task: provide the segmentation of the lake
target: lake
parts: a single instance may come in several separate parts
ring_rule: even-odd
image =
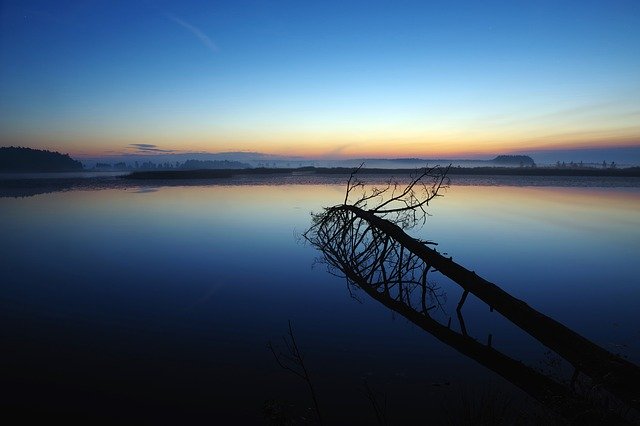
[[[497,391],[520,398],[523,394],[506,381],[363,294],[351,298],[343,278],[333,276],[316,260],[322,255],[299,236],[310,226],[310,212],[343,202],[343,182],[303,182],[293,180],[280,184],[255,181],[201,185],[129,185],[67,186],[65,190],[19,198],[1,197],[0,332],[5,412],[61,413],[89,420],[96,416],[116,420],[215,422],[231,418],[237,423],[264,423],[263,407],[278,404],[311,418],[311,401],[304,382],[278,366],[266,343],[280,348],[290,320],[318,394],[319,405],[330,423],[375,423],[375,415],[363,390],[364,382],[386,397],[391,424],[425,422],[425,407],[441,410],[465,392]],[[436,249],[603,347],[636,363],[640,362],[640,181],[591,180],[576,178],[568,186],[557,180],[485,179],[456,182],[430,204],[427,225],[408,233],[439,243]],[[471,296],[463,308],[468,332],[483,343],[491,333],[493,347],[539,370],[564,369],[543,346]],[[461,291],[442,277],[436,278],[448,295],[443,320],[454,313]]]

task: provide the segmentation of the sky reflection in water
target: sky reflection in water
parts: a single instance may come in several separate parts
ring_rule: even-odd
[[[298,235],[310,225],[309,212],[343,201],[343,185],[261,185],[145,188],[63,192],[19,199],[0,199],[2,247],[0,306],[3,338],[13,350],[1,355],[8,380],[16,385],[16,394],[40,391],[72,396],[80,387],[111,396],[115,404],[131,404],[141,410],[162,400],[166,411],[216,412],[227,410],[251,418],[259,417],[262,400],[299,391],[300,384],[279,370],[264,344],[284,333],[287,320],[292,319],[318,379],[319,391],[333,408],[346,404],[355,412],[368,410],[357,390],[361,376],[370,377],[390,392],[414,392],[403,403],[409,405],[433,391],[432,382],[485,380],[492,375],[404,321],[394,321],[386,309],[363,296],[363,305],[350,299],[343,281],[328,274],[323,266],[311,267],[318,253],[298,241]],[[427,226],[412,233],[439,243],[438,249],[538,309],[615,352],[640,360],[640,331],[637,311],[640,240],[640,188],[555,188],[454,186],[432,204]],[[492,332],[495,346],[534,365],[544,356],[544,350],[485,306],[470,299],[464,307],[468,330],[482,340]],[[456,303],[460,293],[450,292],[449,303]],[[97,403],[83,392],[88,404]]]

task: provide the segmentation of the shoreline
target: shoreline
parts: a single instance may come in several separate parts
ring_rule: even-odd
[[[123,176],[124,179],[139,180],[150,180],[159,179],[166,180],[179,179],[183,180],[194,179],[212,179],[227,178],[239,176],[263,176],[286,175],[298,176],[329,175],[349,176],[356,169],[341,167],[333,168],[311,167],[302,167],[300,168],[270,168],[179,170],[135,171]],[[580,169],[546,168],[520,167],[516,168],[502,167],[475,167],[471,168],[457,167],[450,167],[447,173],[448,176],[462,175],[467,176],[529,176],[580,177],[640,177],[640,167],[636,167],[616,169]],[[399,169],[363,168],[358,172],[360,176],[374,175],[401,176],[408,176],[420,169]],[[446,168],[435,166],[441,171]]]

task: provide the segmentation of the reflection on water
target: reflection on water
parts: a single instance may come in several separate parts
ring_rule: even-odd
[[[398,327],[382,306],[364,301],[363,306],[349,298],[342,280],[328,275],[322,267],[310,268],[317,254],[295,237],[309,226],[309,212],[342,201],[343,185],[216,186],[162,187],[154,192],[137,193],[134,188],[60,192],[19,199],[0,198],[2,249],[0,304],[1,338],[11,350],[0,353],[3,379],[13,390],[9,405],[24,406],[33,399],[52,412],[63,410],[108,410],[114,418],[123,413],[116,406],[143,417],[151,410],[164,418],[234,415],[239,421],[260,419],[263,401],[273,398],[306,404],[295,378],[284,377],[264,345],[279,336],[288,319],[293,320],[310,368],[316,373],[318,394],[327,410],[367,419],[371,410],[358,388],[363,376],[388,394],[390,410],[398,420],[414,418],[416,405],[435,399],[448,389],[432,383],[503,383],[457,353],[411,327]],[[640,323],[637,312],[640,238],[640,188],[555,188],[454,186],[432,205],[427,225],[415,235],[440,243],[438,248],[541,311],[557,319],[611,351],[640,362]],[[469,300],[464,308],[470,334],[491,329],[494,347],[537,367],[545,352],[484,307]]]

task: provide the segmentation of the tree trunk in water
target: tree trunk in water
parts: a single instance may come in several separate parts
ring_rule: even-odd
[[[372,226],[387,234],[426,263],[440,272],[474,295],[546,346],[570,362],[577,370],[589,376],[596,384],[605,388],[620,399],[634,408],[640,411],[640,368],[597,345],[560,323],[534,309],[521,300],[512,296],[497,286],[458,264],[405,233],[399,226],[370,212],[348,204],[332,207],[337,210],[343,209],[366,221]]]

